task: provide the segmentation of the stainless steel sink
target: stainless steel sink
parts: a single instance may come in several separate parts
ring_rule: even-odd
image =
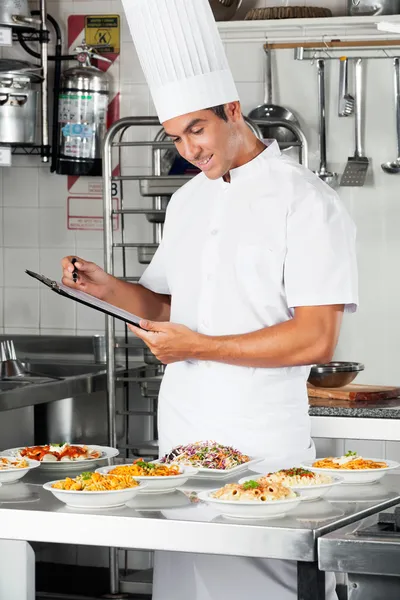
[[[24,360],[23,362],[26,369],[32,377],[39,376],[37,377],[60,378],[75,377],[99,372],[105,370],[106,366],[102,364],[64,361],[60,362],[55,361],[50,363],[35,361],[28,361]]]
[[[105,365],[82,361],[56,360],[33,360],[20,357],[27,372],[25,375],[0,381],[0,411],[7,410],[46,403],[83,394],[89,394],[106,389],[106,374]]]
[[[13,389],[23,387],[29,385],[29,383],[27,382],[17,380],[7,381],[1,381],[0,379],[0,393],[3,392],[13,390]]]

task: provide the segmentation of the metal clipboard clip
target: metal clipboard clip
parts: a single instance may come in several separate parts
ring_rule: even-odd
[[[51,288],[52,290],[60,293],[61,291],[57,282],[46,277],[29,270],[25,270],[26,273],[30,276],[38,280],[43,283],[47,286]]]

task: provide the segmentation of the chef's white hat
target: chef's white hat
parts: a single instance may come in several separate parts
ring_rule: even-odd
[[[150,89],[160,122],[164,122],[177,116],[238,100],[239,96],[231,73],[220,37],[208,0],[122,0],[133,40],[146,78]]]

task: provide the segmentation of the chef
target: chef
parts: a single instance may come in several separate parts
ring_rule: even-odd
[[[212,440],[235,447],[248,455],[265,457],[264,470],[289,467],[315,456],[311,439],[306,385],[310,364],[330,361],[335,348],[344,311],[354,311],[357,304],[357,277],[355,253],[355,229],[336,193],[308,170],[281,153],[275,140],[260,141],[244,122],[239,99],[208,0],[123,0],[127,19],[160,121],[179,153],[202,171],[172,196],[167,211],[163,239],[150,265],[136,285],[115,279],[90,262],[78,259],[78,281],[73,282],[70,256],[63,260],[63,282],[93,294],[143,317],[143,330],[132,329],[167,367],[159,395],[159,450],[161,456],[177,445],[202,440]],[[272,600],[296,600],[296,563],[285,561],[156,552],[153,600],[244,600],[250,587]],[[327,579],[327,599],[336,599],[333,576]]]

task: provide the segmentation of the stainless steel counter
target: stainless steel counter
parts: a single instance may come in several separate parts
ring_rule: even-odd
[[[118,509],[98,510],[70,509],[41,488],[41,483],[53,479],[52,475],[38,469],[20,483],[0,488],[0,536],[4,539],[119,547],[133,549],[149,549],[297,560],[299,567],[299,597],[303,600],[322,600],[325,596],[323,574],[317,568],[317,541],[321,536],[400,502],[400,476],[388,476],[383,484],[372,486],[357,486],[357,491],[342,485],[333,489],[327,500],[304,502],[292,513],[280,519],[253,521],[229,520],[214,513],[212,509],[201,502],[193,501],[181,491],[165,495],[139,496],[126,506]],[[215,480],[208,482],[194,478],[183,488],[187,493],[219,487]]]
[[[400,506],[388,511],[338,529],[319,539],[318,543],[319,565],[323,571],[346,572],[348,579],[348,600],[398,600],[400,596]]]

